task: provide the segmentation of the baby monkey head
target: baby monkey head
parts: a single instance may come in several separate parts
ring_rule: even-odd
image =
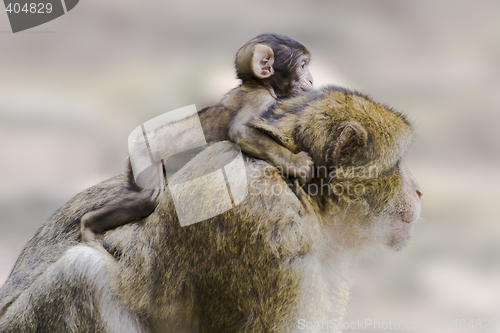
[[[235,65],[237,77],[241,80],[243,85],[262,85],[273,91],[278,98],[290,97],[304,91],[313,89],[313,79],[308,67],[310,60],[310,54],[306,47],[299,42],[285,35],[269,34],[262,34],[247,42],[236,54]]]

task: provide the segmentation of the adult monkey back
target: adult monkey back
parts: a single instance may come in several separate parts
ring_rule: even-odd
[[[317,174],[305,192],[297,182],[288,185],[274,167],[260,160],[246,160],[250,192],[246,200],[234,209],[209,220],[180,228],[169,192],[160,198],[155,213],[142,221],[107,232],[103,237],[106,247],[113,257],[98,247],[77,246],[79,225],[70,221],[113,196],[120,184],[115,178],[77,196],[43,227],[24,251],[1,294],[0,330],[6,332],[44,332],[63,331],[88,332],[301,332],[309,322],[333,323],[344,315],[349,295],[349,268],[355,258],[379,246],[387,245],[397,250],[402,248],[410,236],[413,223],[420,211],[420,189],[401,159],[411,142],[412,132],[409,123],[400,115],[360,94],[337,88],[328,88],[281,102],[252,124],[292,150],[309,152],[317,166],[325,166],[329,172]],[[207,166],[205,150],[185,166],[176,176],[181,182]],[[47,250],[56,242],[50,235],[60,234],[57,244],[65,243],[67,250]],[[210,147],[222,156],[226,153],[223,142]],[[94,197],[96,189],[110,191]],[[340,331],[335,325],[329,324],[328,331]],[[16,285],[20,280],[26,284],[22,289]],[[38,276],[30,275],[33,270],[39,272]],[[45,262],[36,263],[43,255]],[[346,190],[338,191],[340,183]],[[366,169],[374,172],[360,173]]]

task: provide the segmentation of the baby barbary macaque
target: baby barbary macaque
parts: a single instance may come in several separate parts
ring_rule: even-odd
[[[272,138],[260,130],[253,127],[250,122],[257,119],[266,111],[272,108],[278,99],[292,97],[313,88],[313,79],[309,70],[310,54],[304,45],[287,36],[272,34],[262,34],[247,42],[236,54],[235,65],[237,77],[241,80],[241,84],[227,93],[219,103],[205,108],[198,113],[207,142],[214,142],[228,139],[239,145],[243,152],[254,157],[267,161],[281,170],[285,176],[296,178],[302,185],[311,180],[313,161],[307,152],[294,153],[278,143]],[[156,208],[159,191],[140,188],[135,182],[129,161],[126,170],[127,180],[116,197],[99,208],[84,215],[81,220],[82,241],[87,242],[99,237],[103,232],[145,217],[151,214]]]

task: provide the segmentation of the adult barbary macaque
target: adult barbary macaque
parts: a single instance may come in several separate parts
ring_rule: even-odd
[[[125,176],[119,176],[80,193],[54,215],[39,231],[24,250],[6,284],[0,291],[0,332],[13,332],[303,332],[298,321],[328,323],[342,320],[349,298],[349,272],[353,262],[376,247],[387,246],[399,251],[408,241],[413,225],[419,214],[421,190],[402,159],[412,140],[411,126],[403,116],[361,94],[334,87],[330,87],[280,102],[250,124],[294,152],[305,151],[311,155],[317,167],[329,171],[317,173],[310,184],[304,185],[281,176],[275,167],[261,160],[247,158],[246,164],[249,186],[248,197],[235,208],[211,219],[181,228],[168,190],[158,197],[158,205],[151,215],[137,223],[125,225],[104,234],[103,243],[107,251],[94,243],[90,246],[79,245],[79,216],[112,199]],[[172,181],[185,181],[206,167],[207,151],[203,151],[174,175]],[[227,151],[224,141],[209,147],[222,158]],[[345,172],[348,168],[377,170],[364,174]],[[321,331],[339,332],[340,328],[330,325]],[[338,190],[349,185],[358,189],[351,192]]]
[[[308,68],[310,57],[309,51],[300,43],[287,36],[272,34],[262,34],[249,41],[237,52],[235,62],[236,73],[241,82],[239,86],[227,93],[219,103],[201,110],[199,114],[204,133],[208,142],[214,142],[228,139],[239,145],[244,152],[250,155],[269,162],[283,171],[285,175],[296,178],[303,184],[311,180],[312,174],[312,160],[306,152],[293,153],[262,132],[248,125],[251,120],[258,119],[263,112],[276,103],[276,98],[288,98],[313,88],[313,79]],[[82,216],[82,236],[84,241],[91,241],[105,231],[147,216],[156,208],[156,197],[160,192],[140,188],[135,182],[128,164],[126,172],[128,176],[121,190],[114,199],[98,209]],[[173,141],[166,144],[174,145]],[[147,154],[145,148],[143,154]]]

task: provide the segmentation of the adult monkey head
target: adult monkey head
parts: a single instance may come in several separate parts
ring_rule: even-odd
[[[419,216],[422,191],[403,161],[403,157],[412,142],[413,132],[410,122],[399,112],[375,102],[366,95],[338,87],[332,86],[279,102],[274,108],[270,108],[260,119],[252,121],[253,126],[267,134],[291,151],[303,151],[309,153],[315,165],[312,183],[301,186],[316,204],[322,205],[321,211],[326,212],[325,218],[331,217],[333,222],[329,227],[337,229],[330,234],[335,238],[334,245],[345,248],[375,244],[386,244],[397,250],[401,249],[410,237],[414,221]],[[295,112],[288,112],[293,108]]]
[[[313,86],[313,79],[308,67],[310,60],[310,54],[306,47],[299,42],[287,36],[274,34],[261,34],[248,42],[236,52],[235,67],[237,75],[244,85],[263,85],[273,90],[278,98],[292,96],[303,91],[311,90]]]

